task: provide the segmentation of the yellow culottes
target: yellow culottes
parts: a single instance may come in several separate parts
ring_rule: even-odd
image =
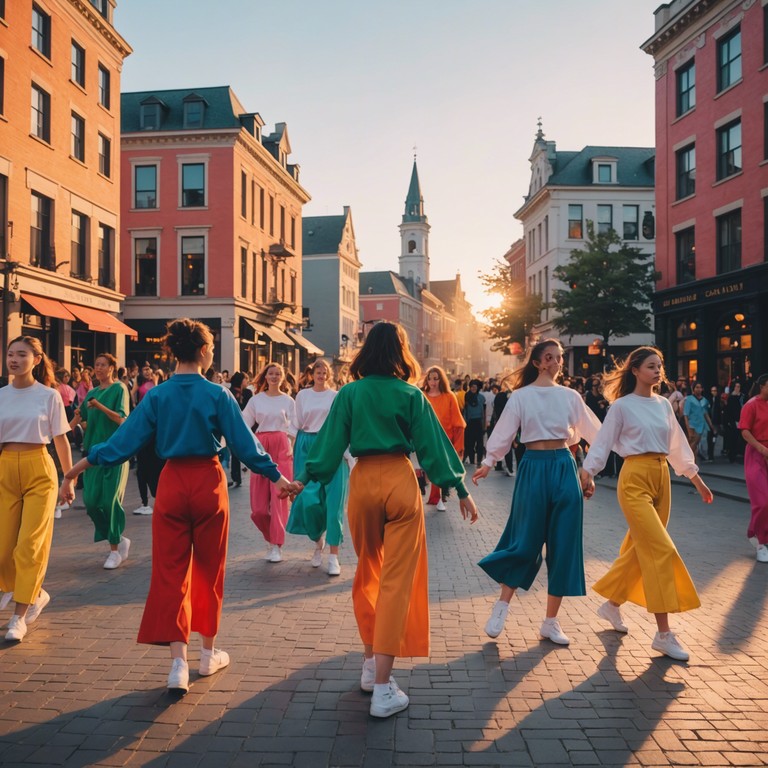
[[[700,601],[692,580],[666,528],[670,517],[671,491],[669,472],[666,456],[662,454],[643,454],[626,458],[621,471],[617,488],[618,501],[629,526],[629,530],[621,546],[619,555],[605,575],[594,584],[593,589],[609,600],[621,604],[628,601],[644,607],[651,613],[670,613],[687,611],[700,606]]]
[[[422,500],[412,464],[405,455],[377,455],[360,457],[351,474],[348,513],[350,532],[358,560],[352,591],[354,611],[363,645],[373,645],[373,652],[401,657],[429,655],[429,611],[427,550]]]
[[[37,449],[18,451],[7,450],[0,452],[0,591],[11,592],[16,603],[32,604],[39,595],[47,568],[51,546],[57,490],[57,475],[54,462],[44,445]]]

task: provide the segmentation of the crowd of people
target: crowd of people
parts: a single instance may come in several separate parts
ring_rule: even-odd
[[[424,501],[444,513],[452,490],[456,492],[462,517],[474,524],[479,513],[464,481],[468,471],[475,486],[495,470],[516,477],[508,520],[495,549],[478,564],[501,589],[484,629],[493,639],[502,633],[515,591],[530,589],[544,561],[547,567],[547,600],[539,636],[564,646],[571,642],[557,618],[563,598],[586,595],[583,548],[583,507],[601,474],[618,475],[617,497],[629,528],[614,563],[593,588],[607,600],[597,611],[617,632],[628,632],[620,607],[630,601],[654,614],[658,628],[651,648],[683,662],[690,656],[670,627],[668,615],[699,607],[697,590],[667,530],[671,507],[669,467],[690,480],[705,503],[714,497],[699,475],[696,460],[710,461],[720,432],[728,458],[743,455],[752,511],[747,533],[757,547],[757,561],[768,562],[768,374],[758,377],[747,400],[736,381],[723,393],[712,387],[708,401],[701,383],[666,382],[661,350],[641,346],[609,373],[584,380],[562,378],[563,348],[551,338],[532,347],[525,365],[501,382],[467,377],[452,382],[437,365],[422,374],[400,325],[383,322],[372,327],[340,387],[327,360],[316,359],[295,383],[282,365],[271,361],[256,375],[213,371],[213,335],[203,323],[183,318],[169,322],[164,345],[176,363],[169,378],[148,363],[120,368],[111,353],[98,354],[91,369],[55,370],[37,339],[25,335],[10,342],[6,356],[12,383],[0,389],[0,503],[8,512],[0,524],[0,607],[16,604],[5,637],[18,643],[52,598],[43,588],[55,517],[74,503],[78,479],[82,475],[82,499],[94,527],[94,540],[110,545],[103,568],[117,569],[130,555],[122,499],[133,461],[142,502],[135,514],[152,515],[152,577],[137,642],[169,646],[171,661],[167,688],[184,693],[189,689],[188,645],[192,631],[201,634],[199,674],[211,675],[230,664],[227,652],[215,646],[222,611],[230,499],[249,470],[251,519],[265,541],[267,562],[280,563],[287,533],[308,537],[311,567],[321,568],[327,546],[326,574],[339,576],[345,514],[357,560],[351,598],[363,647],[360,688],[371,693],[370,715],[385,718],[408,707],[409,700],[391,675],[397,656],[429,656],[430,636]],[[72,449],[83,455],[73,464]]]

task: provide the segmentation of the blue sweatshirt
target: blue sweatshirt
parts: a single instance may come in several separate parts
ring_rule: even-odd
[[[207,380],[199,374],[176,374],[160,386],[151,388],[130,415],[109,440],[92,447],[87,458],[92,465],[113,466],[124,462],[134,455],[154,437],[158,456],[163,459],[216,456],[221,448],[219,439],[222,434],[235,455],[252,471],[265,476],[273,482],[280,479],[280,471],[245,423],[239,405],[228,390]]]

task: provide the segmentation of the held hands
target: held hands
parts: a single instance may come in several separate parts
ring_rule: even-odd
[[[62,481],[59,492],[59,504],[63,505],[66,504],[71,504],[75,499],[75,491],[74,486],[75,480],[64,478]]]
[[[278,497],[281,499],[289,498],[292,502],[298,494],[303,490],[304,486],[301,482],[297,481],[290,482],[282,475],[275,484],[279,490]]]
[[[478,481],[487,477],[490,471],[490,467],[484,464],[476,470],[471,479],[474,485],[478,486]]]
[[[580,467],[578,471],[579,475],[579,479],[583,494],[585,499],[589,499],[594,495],[595,489],[595,484],[593,478],[587,471]]]
[[[465,498],[460,500],[460,509],[463,519],[465,520],[469,518],[470,524],[474,524],[478,518],[478,509],[470,494]]]

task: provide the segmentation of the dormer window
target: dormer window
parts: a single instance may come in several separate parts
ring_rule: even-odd
[[[205,105],[205,100],[196,94],[192,94],[184,98],[183,105],[183,128],[201,128],[203,124]]]
[[[612,158],[593,158],[593,184],[617,184],[617,160]]]
[[[160,104],[157,102],[149,102],[151,103],[142,104],[140,108],[140,128],[143,130],[157,130],[160,126]]]

